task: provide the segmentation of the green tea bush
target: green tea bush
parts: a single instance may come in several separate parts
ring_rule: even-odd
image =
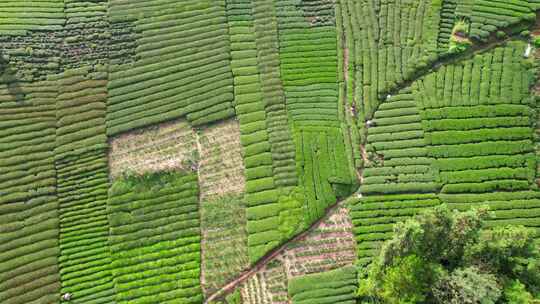
[[[475,267],[469,267],[462,269],[456,269],[453,273],[443,275],[432,289],[433,295],[437,303],[464,304],[472,304],[476,303],[495,304],[501,296],[501,290],[498,282],[496,276],[488,273],[484,273],[479,269]]]
[[[179,172],[162,172],[138,176],[131,176],[119,179],[112,185],[109,195],[110,248],[112,253],[112,271],[114,278],[115,298],[117,302],[145,302],[151,298],[159,300],[201,298],[202,294],[199,281],[201,256],[199,208],[197,178],[195,174],[187,174]],[[170,283],[177,280],[180,285]]]
[[[343,304],[355,303],[354,296],[357,289],[356,282],[356,268],[349,266],[321,273],[310,274],[290,280],[288,286],[288,294],[292,299],[292,303],[304,304],[313,303],[345,303]]]

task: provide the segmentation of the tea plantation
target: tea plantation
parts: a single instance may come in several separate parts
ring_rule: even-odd
[[[461,211],[486,204],[494,214],[487,226],[521,225],[532,229],[540,242],[540,127],[537,123],[540,98],[540,0],[1,0],[0,5],[0,304],[85,303],[171,303],[276,304],[355,303],[359,276],[378,253],[382,243],[392,237],[394,224],[442,203]]]

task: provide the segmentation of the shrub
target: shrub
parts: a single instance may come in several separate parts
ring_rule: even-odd
[[[242,302],[240,293],[239,289],[236,289],[234,292],[226,296],[226,303],[229,304],[241,304]]]
[[[519,304],[526,304],[533,303],[533,298],[531,294],[527,291],[525,285],[518,280],[514,280],[505,287],[504,292],[504,299],[506,303]]]
[[[529,38],[531,34],[532,33],[528,30],[524,30],[520,32],[520,35],[525,38]]]
[[[536,48],[540,48],[540,36],[535,36],[533,40],[534,45]]]
[[[507,33],[503,31],[500,30],[496,32],[496,37],[499,39],[504,39],[508,37]]]

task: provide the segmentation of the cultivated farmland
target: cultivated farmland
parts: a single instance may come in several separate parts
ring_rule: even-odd
[[[0,2],[0,304],[76,303],[175,303],[270,304],[355,303],[358,281],[386,241],[393,237],[395,224],[442,204],[459,211],[487,205],[494,216],[486,222],[489,228],[513,225],[528,227],[540,243],[540,154],[538,118],[540,46],[540,0],[50,0],[5,0]]]

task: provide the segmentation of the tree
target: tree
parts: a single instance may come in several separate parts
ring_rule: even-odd
[[[499,227],[490,229],[485,227],[485,221],[491,216],[486,208],[475,209],[465,212],[452,211],[444,204],[416,216],[405,222],[396,224],[393,238],[385,243],[365,274],[360,280],[359,299],[361,303],[459,303],[467,304],[512,303],[509,299],[530,298],[540,292],[540,253],[532,231],[522,226]]]

